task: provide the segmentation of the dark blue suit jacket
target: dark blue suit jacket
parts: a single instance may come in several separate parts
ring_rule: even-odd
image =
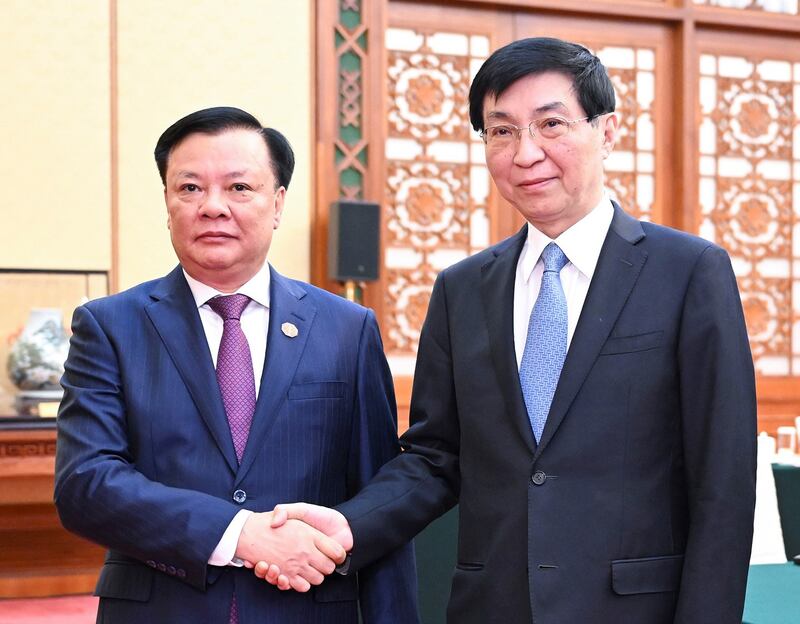
[[[276,503],[300,500],[331,506],[355,494],[385,462],[398,453],[394,392],[373,313],[312,286],[284,278],[272,269],[267,353],[254,419],[241,466],[237,462],[211,357],[191,292],[179,266],[165,277],[77,308],[73,321],[73,336],[62,382],[65,392],[58,420],[55,502],[65,527],[110,549],[95,592],[101,597],[98,621],[115,623],[227,623],[232,593],[236,590],[240,623],[357,624],[359,600],[365,624],[417,622],[416,580],[412,549],[406,543],[353,578],[333,575],[306,594],[280,591],[241,568],[207,566],[207,560],[231,520],[240,509],[271,510]],[[279,329],[286,321],[297,326],[297,337],[287,336]]]
[[[700,624],[739,624],[741,619],[752,533],[755,492],[756,405],[753,368],[741,305],[729,259],[723,249],[694,236],[631,218],[617,206],[566,358],[540,443],[534,442],[520,387],[513,338],[513,294],[516,265],[526,231],[443,271],[436,283],[421,337],[411,403],[411,428],[400,440],[406,451],[389,463],[356,498],[341,505],[354,533],[354,569],[411,536],[459,500],[458,557],[448,611],[451,624]]]

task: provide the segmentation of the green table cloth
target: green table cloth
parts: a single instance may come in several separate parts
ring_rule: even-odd
[[[755,565],[750,566],[748,578],[746,599],[743,620],[744,624],[800,624],[800,566],[791,563],[781,564]]]
[[[775,481],[778,506],[787,560],[792,559],[796,555],[800,555],[800,466],[774,463],[772,467]]]

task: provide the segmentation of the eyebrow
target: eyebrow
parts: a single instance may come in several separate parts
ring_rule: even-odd
[[[199,174],[192,171],[178,171],[176,174],[176,178],[181,179],[197,179],[201,177]],[[243,177],[247,175],[250,171],[246,170],[234,171],[230,172],[224,175],[225,178],[234,178]]]
[[[533,114],[538,114],[552,112],[554,111],[567,112],[568,110],[567,106],[562,102],[558,101],[554,101],[542,105],[533,110]],[[493,119],[506,120],[511,117],[508,113],[501,111],[489,111],[487,114],[487,119]]]

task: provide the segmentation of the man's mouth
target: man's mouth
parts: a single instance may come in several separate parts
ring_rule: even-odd
[[[221,232],[213,231],[211,232],[205,232],[197,236],[197,239],[208,240],[219,240],[231,238],[234,238],[234,236],[225,232]]]
[[[538,177],[532,179],[523,181],[516,186],[518,186],[526,190],[536,190],[542,188],[555,179],[555,177]]]

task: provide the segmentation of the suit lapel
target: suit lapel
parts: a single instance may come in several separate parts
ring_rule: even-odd
[[[264,439],[273,425],[285,400],[299,362],[308,340],[317,308],[306,299],[306,292],[296,283],[285,278],[270,267],[270,310],[266,357],[255,412],[246,448],[236,478],[237,484],[242,480],[261,450]],[[287,335],[281,327],[286,323],[292,324],[297,331],[294,337],[290,327]]]
[[[615,203],[612,223],[600,254],[597,265],[560,377],[541,439],[536,452],[536,458],[542,453],[562,421],[600,352],[626,302],[647,259],[647,252],[634,245],[645,236],[639,222],[628,215]]]
[[[495,250],[495,257],[481,267],[481,297],[484,308],[490,342],[491,357],[494,369],[508,413],[524,442],[533,453],[535,447],[535,443],[523,399],[515,353],[513,317],[514,288],[517,262],[527,236],[527,225],[521,231]]]
[[[145,306],[145,311],[153,324],[186,386],[201,416],[233,472],[237,470],[237,461],[216,377],[212,359],[194,298],[179,266],[164,278],[150,296],[154,301]]]

